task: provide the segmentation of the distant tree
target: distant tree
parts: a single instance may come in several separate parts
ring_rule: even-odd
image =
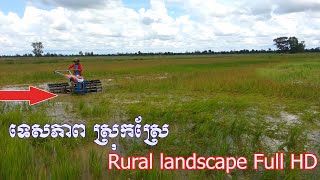
[[[303,41],[299,42],[298,39],[299,38],[294,37],[290,37],[288,40],[290,47],[290,52],[292,53],[303,52],[305,48],[305,42]]]
[[[82,56],[83,56],[83,52],[81,51],[79,51],[79,55]]]
[[[305,42],[303,41],[299,42],[298,37],[297,39],[294,35],[293,37],[279,37],[273,40],[275,45],[277,46],[278,51],[283,52],[288,52],[292,53],[303,52],[305,48]]]
[[[299,42],[297,38],[295,37],[289,37],[288,41],[290,49],[290,52],[293,53],[297,52],[298,50]]]
[[[288,52],[289,50],[289,44],[288,37],[279,37],[273,40],[274,44],[275,46],[276,44],[277,49],[282,52]]]
[[[39,57],[42,56],[44,46],[43,48],[43,46],[42,42],[33,42],[32,45],[33,49],[32,53],[33,52],[35,56]]]
[[[296,52],[304,52],[305,48],[305,41],[301,41],[298,45],[298,51]]]

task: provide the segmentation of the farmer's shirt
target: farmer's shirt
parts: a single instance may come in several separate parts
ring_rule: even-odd
[[[82,65],[79,63],[78,65],[74,64],[71,65],[68,69],[74,68],[74,74],[76,75],[80,75],[81,77]]]

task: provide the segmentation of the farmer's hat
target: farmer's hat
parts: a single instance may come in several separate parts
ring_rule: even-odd
[[[79,62],[81,61],[77,58],[72,62]]]

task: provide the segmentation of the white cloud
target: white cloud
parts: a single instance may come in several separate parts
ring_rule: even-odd
[[[120,0],[29,0],[28,3],[33,6],[39,6],[39,5],[43,6],[60,7],[64,7],[72,9],[83,9],[92,8],[94,9],[102,7],[107,4],[110,3],[117,2],[115,1],[120,2]]]
[[[27,5],[22,19],[14,13],[4,14],[0,12],[0,54],[10,54],[31,52],[31,43],[35,41],[43,41],[46,53],[55,51],[76,53],[80,51],[92,51],[100,53],[132,52],[143,51],[189,51],[211,49],[216,51],[238,49],[257,49],[273,47],[272,39],[279,36],[296,36],[301,40],[305,40],[308,47],[315,47],[319,46],[320,13],[317,9],[318,1],[314,0],[304,1],[304,6],[297,0],[278,1],[274,0],[248,2],[247,0],[237,1],[207,0],[150,0],[150,8],[136,10],[129,8],[119,0],[101,0],[93,1],[100,7],[84,6],[88,1],[82,0],[75,4],[65,1],[50,1],[51,10],[46,10],[34,5],[35,0]],[[168,9],[172,4],[179,5],[184,10],[177,15],[170,15]],[[50,2],[42,0],[42,5]],[[282,6],[287,3],[286,7]]]

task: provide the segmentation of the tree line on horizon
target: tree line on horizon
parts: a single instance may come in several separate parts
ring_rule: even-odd
[[[43,51],[44,47],[42,42],[34,42],[30,45],[33,47],[32,53],[26,53],[22,55],[17,54],[15,55],[0,55],[0,57],[34,57],[32,56],[39,57],[63,57],[86,56],[132,56],[155,55],[190,55],[213,54],[245,54],[268,53],[290,53],[313,52],[320,52],[320,47],[308,49],[305,49],[305,42],[303,41],[299,42],[298,38],[294,37],[278,37],[273,40],[275,46],[276,46],[277,50],[273,50],[270,48],[267,50],[262,49],[258,50],[252,49],[250,50],[246,49],[240,50],[220,51],[206,50],[202,51],[180,52],[143,52],[139,51],[135,53],[126,53],[104,54],[95,54],[92,52],[85,52],[81,51],[77,54],[66,54],[48,53],[50,52],[44,54]]]

